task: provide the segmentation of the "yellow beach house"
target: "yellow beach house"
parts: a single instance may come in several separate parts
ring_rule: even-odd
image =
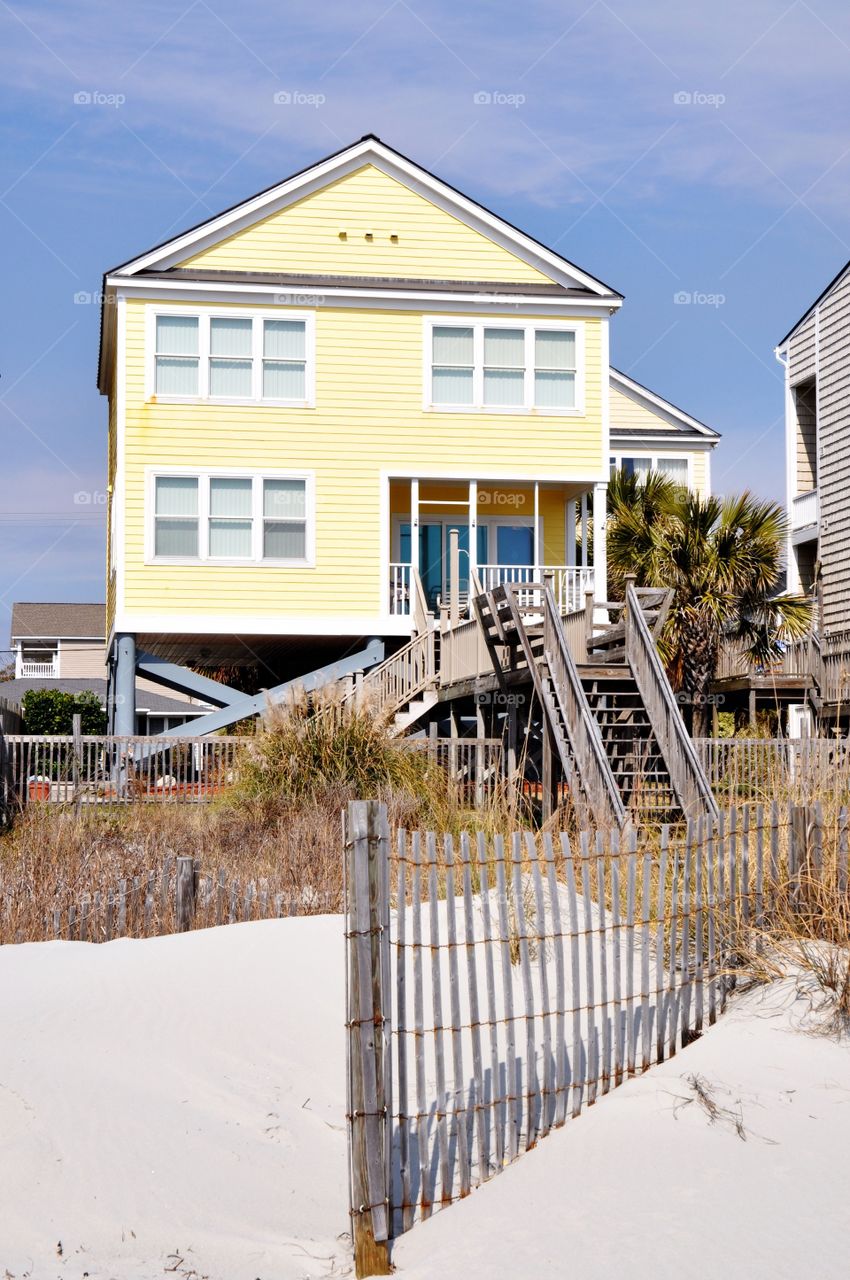
[[[620,294],[370,135],[105,274],[99,388],[109,401],[107,627],[116,732],[131,723],[124,701],[135,671],[217,703],[222,725],[239,699],[224,685],[181,677],[180,669],[255,664],[260,686],[270,687],[362,651],[398,647],[418,628],[434,626],[448,595],[450,533],[458,530],[461,595],[472,581],[537,580],[551,568],[561,608],[579,607],[588,589],[606,598],[604,539],[595,538],[595,564],[587,563],[586,521],[602,529],[611,466],[658,467],[706,492],[716,433],[609,365],[609,323],[624,301]]]

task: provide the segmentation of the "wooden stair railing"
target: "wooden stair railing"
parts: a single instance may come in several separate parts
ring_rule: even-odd
[[[484,631],[496,674],[503,679],[505,672],[499,649],[506,646],[521,652],[552,735],[565,778],[580,818],[622,827],[626,819],[625,809],[565,636],[553,592],[549,586],[505,583],[476,598],[475,606],[480,625]],[[524,614],[533,616],[536,635],[530,636]],[[522,607],[516,596],[522,594]]]
[[[656,648],[655,640],[641,604],[641,598],[633,583],[628,582],[626,592],[624,626],[625,655],[641,696],[648,718],[665,761],[674,792],[685,817],[695,817],[705,813],[717,819],[719,811],[693,743],[684,724],[679,707]]]

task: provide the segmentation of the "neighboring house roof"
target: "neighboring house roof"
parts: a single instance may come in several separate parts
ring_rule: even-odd
[[[198,252],[229,237],[369,163],[448,211],[457,219],[504,246],[519,259],[529,263],[575,297],[616,309],[623,300],[620,293],[469,197],[385,143],[372,133],[264,190],[104,273],[101,312],[101,342],[98,385],[103,392],[106,347],[110,339],[111,326],[105,324],[114,285],[135,276],[168,272],[168,279],[177,282],[180,264]],[[452,281],[453,292],[462,287]],[[493,284],[488,284],[486,291],[493,292]],[[516,281],[510,288],[518,292]],[[200,279],[194,272],[189,279]]]
[[[631,399],[636,401],[658,417],[662,419],[664,423],[678,432],[693,436],[696,435],[715,442],[721,438],[719,433],[619,370],[610,367],[610,385]],[[611,425],[612,434],[629,434],[629,429],[621,425]]]
[[[12,607],[11,642],[35,638],[42,639],[90,639],[105,640],[106,630],[105,603],[47,602],[15,602]]]
[[[820,294],[777,344],[777,349],[782,348],[788,340],[803,324],[820,304],[841,281],[850,269],[850,261],[847,261]]]
[[[94,692],[105,706],[107,693],[107,681],[102,678],[90,678],[80,677],[63,679],[15,679],[0,683],[0,696],[14,702],[22,702],[25,693],[34,689],[48,689],[77,694],[88,691]],[[193,704],[136,686],[136,712],[141,713],[190,716],[203,715],[209,707]]]

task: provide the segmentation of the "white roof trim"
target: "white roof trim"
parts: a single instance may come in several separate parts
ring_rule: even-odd
[[[133,275],[155,267],[166,269],[266,217],[366,164],[370,163],[497,243],[550,278],[568,287],[581,287],[609,301],[611,306],[618,307],[623,299],[607,286],[466,197],[375,138],[370,136],[300,173],[115,269],[110,275]]]
[[[610,383],[630,398],[643,402],[646,407],[652,410],[659,410],[691,430],[703,436],[716,440],[720,438],[720,434],[689,415],[679,408],[612,367],[609,371]],[[625,434],[628,428],[618,428],[612,424],[612,434]]]

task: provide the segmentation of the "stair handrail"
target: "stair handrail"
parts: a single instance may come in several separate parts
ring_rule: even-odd
[[[570,738],[570,745],[577,763],[580,781],[597,818],[604,812],[606,820],[622,827],[626,820],[626,810],[578,673],[577,667],[567,641],[560,613],[551,587],[547,584],[543,591],[544,613],[544,650],[549,667],[554,693]]]
[[[361,683],[348,694],[346,700],[352,699],[367,702],[376,714],[391,715],[435,683],[435,643],[433,630],[429,629],[413,636],[409,642],[364,676]]]
[[[429,610],[427,601],[420,575],[415,566],[411,566],[410,573],[413,608],[412,612],[415,633],[420,633],[432,629],[432,616]]]
[[[697,816],[698,811],[706,812],[715,819],[719,817],[719,810],[692,740],[687,731],[677,702],[657,650],[633,583],[628,581],[626,591],[626,659],[634,677],[653,731],[665,761],[673,789],[686,816]]]

